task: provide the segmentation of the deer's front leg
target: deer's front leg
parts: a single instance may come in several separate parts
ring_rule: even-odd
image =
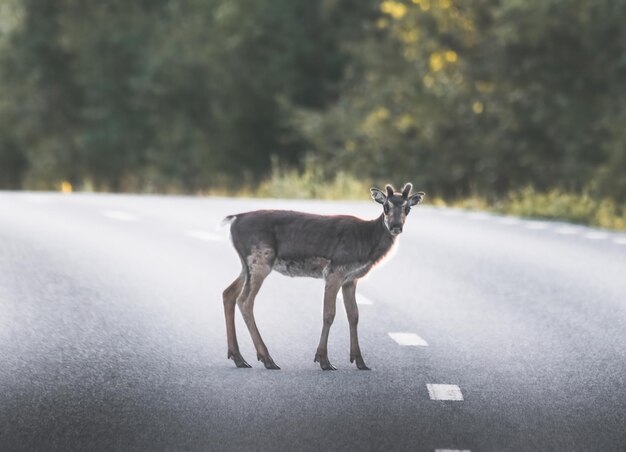
[[[319,362],[322,370],[337,370],[330,362],[328,358],[327,345],[330,328],[334,320],[336,309],[336,300],[340,285],[339,278],[330,276],[326,281],[324,297],[323,318],[323,326],[319,344],[317,350],[315,357],[314,362]]]
[[[359,316],[355,295],[356,289],[356,281],[352,281],[342,286],[343,299],[349,323],[350,331],[350,362],[356,361],[357,368],[361,370],[370,370],[365,364],[361,354],[360,348],[358,340],[357,328]]]

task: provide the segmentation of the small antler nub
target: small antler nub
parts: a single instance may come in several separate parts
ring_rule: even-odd
[[[402,197],[406,199],[409,195],[413,187],[411,183],[406,183],[403,188],[402,193]]]
[[[388,183],[385,187],[387,192],[387,196],[388,198],[393,196],[394,192],[394,187],[389,184]]]

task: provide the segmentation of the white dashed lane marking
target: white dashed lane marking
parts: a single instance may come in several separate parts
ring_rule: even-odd
[[[543,222],[527,222],[525,226],[527,229],[536,230],[543,230],[548,229],[548,224]]]
[[[471,452],[471,450],[465,449],[461,450],[457,449],[436,449],[435,452]]]
[[[449,216],[459,216],[463,215],[463,212],[456,210],[452,210],[448,209],[442,211],[443,214]]]
[[[504,225],[518,225],[522,222],[519,219],[510,217],[505,217],[498,220],[498,223]]]
[[[22,199],[30,203],[34,203],[38,204],[43,203],[50,201],[50,199],[51,198],[40,195],[30,194],[26,194],[28,195],[24,195]]]
[[[470,213],[469,215],[468,213],[468,218],[474,220],[479,221],[483,221],[490,220],[492,217],[489,215],[482,213]]]
[[[356,293],[356,300],[358,305],[373,305],[373,301],[370,299],[359,293]]]
[[[626,237],[618,237],[613,239],[614,243],[621,245],[626,245]]]
[[[556,233],[564,235],[570,235],[577,234],[581,231],[577,228],[569,226],[563,226],[556,229],[555,230]]]
[[[138,221],[138,216],[134,215],[127,212],[114,210],[108,210],[101,213],[108,218],[120,221],[129,222]]]
[[[458,385],[442,384],[426,384],[429,394],[431,400],[458,401],[463,401],[464,399],[462,393]]]
[[[219,242],[227,240],[224,236],[214,233],[201,230],[186,230],[186,234],[191,237],[199,240],[213,242]]]
[[[428,346],[428,343],[426,341],[416,334],[412,333],[395,332],[393,333],[388,333],[391,338],[400,345],[405,346]]]
[[[605,239],[609,237],[607,233],[599,232],[590,232],[584,235],[584,237],[588,239],[595,240],[600,240]]]

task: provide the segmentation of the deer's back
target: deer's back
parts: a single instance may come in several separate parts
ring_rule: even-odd
[[[375,234],[375,223],[344,215],[327,216],[290,211],[266,210],[238,214],[232,224],[231,231],[234,246],[243,260],[256,253],[272,252],[274,258],[273,266],[276,271],[292,276],[301,276],[322,277],[329,266],[352,268],[356,269],[367,265],[371,258],[373,246],[377,245]]]

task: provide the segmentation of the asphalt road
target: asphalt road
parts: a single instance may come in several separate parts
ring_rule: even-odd
[[[221,292],[239,273],[239,261],[228,240],[228,231],[215,228],[224,215],[260,208],[285,208],[322,213],[344,213],[373,218],[379,214],[376,203],[245,200],[173,197],[0,193],[0,450],[85,451],[329,450],[626,451],[626,235],[587,228],[420,206],[410,214],[395,256],[359,283],[361,348],[370,371],[359,371],[350,363],[347,319],[341,303],[329,340],[329,359],[339,370],[325,373],[313,361],[321,328],[322,281],[270,274],[255,303],[257,323],[273,358],[283,370],[270,372],[253,359],[257,355],[238,312],[236,325],[242,354],[254,368],[237,370],[227,356]],[[401,345],[388,333],[410,333],[421,345]],[[458,400],[437,400],[439,384],[451,385],[443,395]]]

